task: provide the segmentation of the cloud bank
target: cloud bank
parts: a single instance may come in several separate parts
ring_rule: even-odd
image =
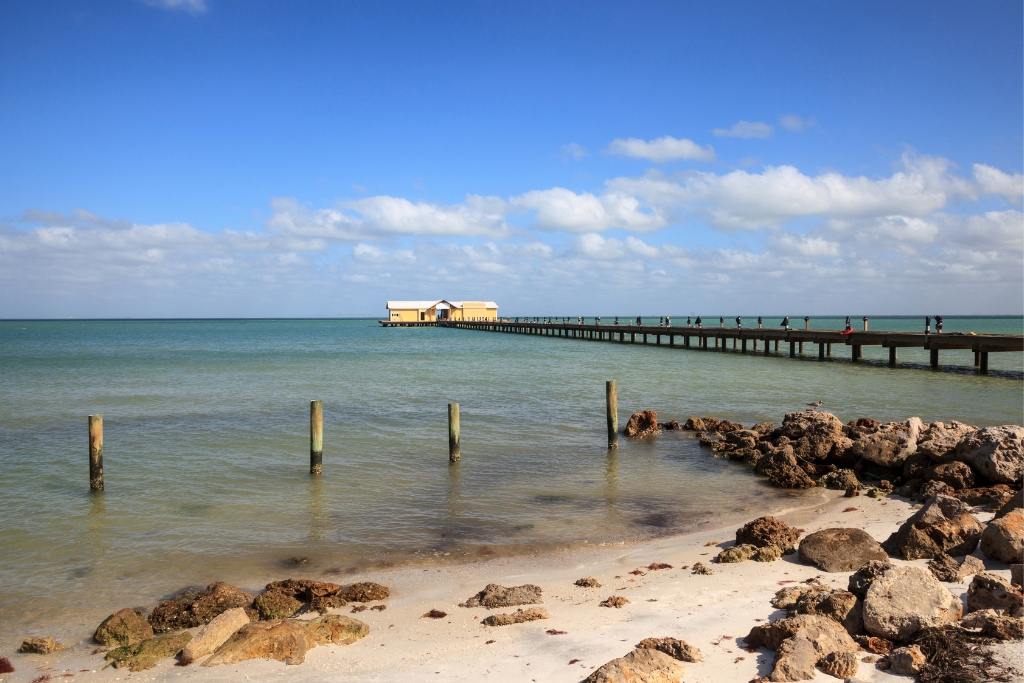
[[[147,225],[103,218],[82,210],[64,214],[31,209],[0,224],[0,317],[378,314],[384,298],[450,296],[498,299],[510,314],[687,311],[696,306],[751,312],[799,302],[807,314],[848,310],[913,314],[920,311],[1012,313],[1024,308],[1024,217],[1021,212],[1024,176],[977,163],[965,174],[946,159],[908,153],[883,177],[850,176],[835,172],[810,174],[786,165],[718,173],[693,169],[609,178],[598,190],[577,191],[561,187],[533,190],[506,197],[471,195],[452,205],[381,195],[345,200],[327,208],[310,207],[293,198],[273,198],[271,218],[252,230],[203,231],[182,222]]]

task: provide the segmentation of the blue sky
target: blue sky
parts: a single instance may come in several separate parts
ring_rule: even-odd
[[[493,299],[515,314],[808,313],[1021,313],[1024,308],[1024,222],[1021,215],[1024,108],[1024,16],[1021,3],[318,3],[123,0],[107,2],[16,2],[0,5],[0,289],[0,317],[381,315],[385,298]]]

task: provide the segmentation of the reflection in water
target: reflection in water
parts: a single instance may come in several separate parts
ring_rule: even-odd
[[[451,462],[448,467],[445,496],[444,511],[446,519],[445,527],[449,530],[457,528],[459,519],[463,513],[462,490],[462,474],[459,462]]]
[[[609,449],[606,456],[605,481],[604,493],[605,503],[605,511],[608,523],[618,526],[622,523],[622,510],[619,504],[620,495],[619,484],[619,458],[617,449]]]
[[[323,481],[321,476],[311,476],[308,488],[309,498],[309,503],[308,507],[310,526],[309,540],[311,543],[320,540],[328,529],[329,517],[324,502]]]

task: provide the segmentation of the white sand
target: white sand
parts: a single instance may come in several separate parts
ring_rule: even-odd
[[[749,653],[736,643],[757,623],[781,615],[768,604],[781,583],[817,577],[824,583],[846,588],[848,573],[831,574],[798,563],[795,554],[773,563],[710,564],[721,548],[706,545],[711,542],[733,543],[736,526],[631,546],[611,545],[590,550],[506,559],[440,568],[384,571],[351,578],[381,582],[392,588],[385,612],[367,610],[353,616],[370,624],[370,635],[350,646],[320,646],[308,652],[303,665],[291,666],[267,659],[220,667],[175,667],[170,659],[148,671],[135,674],[103,667],[102,655],[89,655],[84,644],[61,654],[46,656],[12,655],[17,673],[3,677],[5,681],[29,681],[44,672],[56,679],[66,673],[100,683],[125,679],[208,683],[231,680],[318,681],[510,681],[577,682],[606,661],[625,654],[643,637],[677,637],[702,650],[704,662],[686,665],[685,681],[747,681],[770,673],[774,653],[763,649]],[[895,498],[843,497],[841,492],[823,490],[817,504],[780,515],[783,520],[808,531],[839,526],[862,528],[881,542],[913,513],[909,503]],[[509,586],[530,583],[541,585],[551,619],[503,627],[486,628],[478,623],[490,613],[515,611],[459,608],[459,604],[489,583]],[[867,681],[906,680],[862,662],[857,678]],[[713,568],[714,576],[694,575],[677,567],[701,561]],[[640,577],[627,572],[654,562],[671,563],[677,569],[650,571]],[[631,602],[621,609],[601,608],[598,603],[611,595],[622,595]],[[576,578],[595,576],[604,586],[589,590],[572,585]],[[433,608],[449,614],[440,620],[420,618]],[[819,672],[816,680],[838,680]],[[965,584],[950,589],[964,596]],[[567,632],[563,635],[547,635],[549,629]]]

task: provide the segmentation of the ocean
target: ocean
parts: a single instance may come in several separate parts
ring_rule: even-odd
[[[344,576],[388,566],[474,560],[558,548],[638,540],[728,523],[751,511],[790,507],[808,493],[773,489],[742,465],[710,457],[690,434],[672,432],[606,449],[604,380],[617,379],[621,426],[633,411],[655,409],[663,421],[709,414],[747,424],[781,418],[817,400],[841,418],[959,420],[979,425],[1024,423],[1024,361],[1021,354],[991,354],[989,376],[974,374],[971,352],[942,352],[940,371],[927,370],[927,351],[900,349],[900,368],[887,368],[885,350],[866,346],[864,363],[854,366],[842,346],[824,363],[810,345],[804,358],[712,352],[434,328],[382,328],[374,320],[274,320],[0,321],[0,648],[8,650],[29,635],[52,635],[72,642],[87,636],[102,618],[124,606],[150,606],[180,588],[223,580],[254,590],[270,579],[307,575]],[[87,414],[103,413],[106,491],[94,496],[88,489]],[[324,401],[324,474],[309,476],[309,400]],[[944,331],[1022,333],[1023,318],[948,318]],[[461,403],[462,461],[448,465],[446,403]],[[871,318],[871,329],[921,330],[924,318]],[[840,329],[844,319],[812,319],[812,328]]]

